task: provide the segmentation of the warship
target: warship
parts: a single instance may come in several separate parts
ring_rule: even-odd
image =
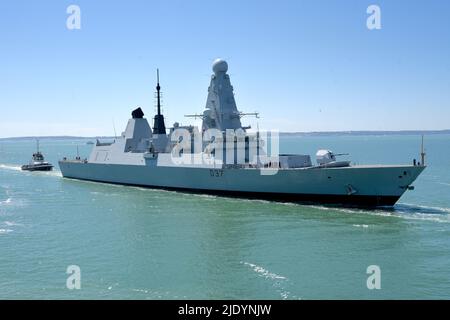
[[[177,122],[170,128],[166,129],[164,117],[161,111],[161,96],[158,70],[157,74],[156,101],[157,107],[151,128],[141,108],[134,109],[124,132],[113,141],[96,141],[88,158],[62,159],[59,164],[63,177],[98,182],[225,196],[305,203],[323,203],[356,206],[393,206],[406,191],[415,189],[412,184],[425,168],[425,153],[422,149],[421,162],[401,165],[355,165],[348,161],[338,161],[338,155],[329,150],[319,150],[316,155],[316,164],[312,163],[310,155],[273,153],[277,150],[277,133],[250,132],[250,127],[242,125],[241,118],[250,115],[258,117],[258,113],[245,113],[238,111],[228,71],[228,65],[225,60],[217,59],[214,64],[204,113],[186,116],[203,119],[201,128],[192,125],[182,126]]]

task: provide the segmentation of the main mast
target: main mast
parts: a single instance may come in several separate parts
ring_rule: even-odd
[[[159,69],[157,69],[157,84],[156,88],[157,92],[156,91],[157,97],[157,113],[154,118],[154,123],[153,134],[166,134],[166,130],[165,126],[164,117],[161,113],[161,98],[160,89],[161,89],[159,81]]]

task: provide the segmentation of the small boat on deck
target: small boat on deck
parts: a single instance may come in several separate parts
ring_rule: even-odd
[[[43,155],[39,150],[39,141],[37,141],[37,152],[33,154],[32,159],[33,160],[29,163],[30,164],[24,165],[20,168],[25,171],[50,171],[53,169],[53,165],[46,161]]]

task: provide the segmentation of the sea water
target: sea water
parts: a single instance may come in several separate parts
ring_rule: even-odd
[[[407,192],[394,207],[369,210],[227,198],[70,180],[62,178],[56,162],[66,156],[75,157],[78,149],[81,157],[87,157],[92,146],[84,139],[42,139],[40,145],[45,157],[57,167],[53,172],[22,172],[19,166],[27,162],[35,150],[35,140],[0,140],[0,298],[41,299],[341,299],[387,299],[450,298],[450,135],[426,135],[427,168],[414,184],[416,190]],[[359,136],[294,136],[282,136],[280,152],[314,154],[318,148],[328,148],[338,153],[350,153],[345,158],[359,164],[411,164],[414,158],[419,160],[420,136],[409,135]],[[68,266],[78,266],[80,271],[80,289],[70,290],[67,285]],[[367,272],[369,266],[379,266],[379,289],[368,289],[367,280],[372,274]]]

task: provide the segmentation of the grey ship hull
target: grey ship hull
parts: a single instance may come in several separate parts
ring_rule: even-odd
[[[220,169],[137,165],[89,163],[77,161],[60,161],[59,165],[63,176],[68,178],[116,184],[207,194],[278,201],[337,204],[342,204],[356,206],[392,206],[410,186],[425,167],[421,166],[355,166],[340,168],[311,168],[279,170],[276,175],[261,175],[259,170],[254,168],[238,169]]]

